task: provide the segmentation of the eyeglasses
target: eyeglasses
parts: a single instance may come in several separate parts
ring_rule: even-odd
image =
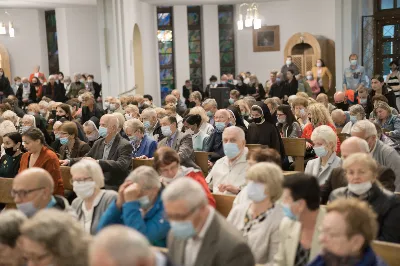
[[[20,198],[24,198],[29,194],[35,191],[36,191],[46,188],[44,187],[39,187],[41,188],[37,188],[29,190],[11,190],[11,194],[10,192],[12,198],[15,199],[17,195]]]
[[[72,186],[74,182],[77,182],[78,184],[82,184],[88,181],[93,181],[93,178],[91,177],[84,177],[86,178],[82,178],[78,180],[75,180],[71,179],[70,182]]]

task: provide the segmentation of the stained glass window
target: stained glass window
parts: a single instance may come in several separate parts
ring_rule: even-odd
[[[235,62],[235,56],[234,33],[234,9],[233,5],[219,5],[218,8],[219,32],[219,40],[220,62],[220,68],[221,74],[231,74],[236,75]]]
[[[190,79],[193,85],[193,86],[199,87],[202,91],[203,87],[202,62],[202,54],[201,31],[201,11],[200,6],[188,6],[187,10],[188,24],[188,31],[189,53]]]
[[[157,9],[158,29],[157,33],[158,45],[159,58],[160,72],[161,96],[163,102],[165,98],[175,87],[174,77],[175,77],[174,61],[173,32],[173,28],[172,7],[158,7]]]
[[[54,74],[59,72],[59,64],[58,47],[57,36],[56,21],[55,10],[48,10],[50,11],[45,11],[46,31],[47,38],[48,54],[49,70],[50,74]]]
[[[383,11],[393,9],[400,8],[400,0],[376,0],[377,6],[378,11]]]

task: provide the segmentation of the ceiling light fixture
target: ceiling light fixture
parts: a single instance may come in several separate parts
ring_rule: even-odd
[[[10,37],[15,37],[15,30],[11,21],[9,21],[8,24],[8,32]],[[7,28],[5,23],[0,21],[0,35],[6,35],[7,33]],[[10,17],[11,17],[10,13],[6,11],[4,13]]]
[[[246,3],[242,3],[239,7],[239,18],[237,22],[238,31],[239,30],[243,30],[243,25],[247,28],[253,27],[256,30],[261,28],[261,23],[262,23],[259,12],[258,11],[258,5],[255,3],[250,4]],[[243,6],[247,6],[247,7],[245,19],[243,22],[243,15],[241,12],[241,10]]]

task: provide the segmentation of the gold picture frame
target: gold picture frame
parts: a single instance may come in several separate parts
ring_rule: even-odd
[[[255,30],[253,28],[253,52],[263,52],[276,51],[280,51],[280,29],[279,25],[275,25],[273,26],[264,26],[259,29]]]

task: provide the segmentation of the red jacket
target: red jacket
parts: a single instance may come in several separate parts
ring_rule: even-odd
[[[201,171],[197,172],[192,171],[192,172],[189,173],[184,176],[186,176],[191,178],[199,183],[204,189],[206,193],[209,203],[209,205],[213,206],[214,208],[216,207],[216,203],[214,198],[211,193],[207,183],[206,182],[202,172]]]
[[[311,139],[311,136],[314,129],[312,124],[311,123],[307,123],[303,130],[303,132],[301,138],[310,139]],[[340,154],[340,146],[341,144],[339,138],[337,138],[337,149],[336,154]],[[331,127],[336,134],[336,129],[334,125],[330,124],[327,124],[327,126]]]
[[[38,167],[43,169],[49,172],[53,179],[54,183],[54,190],[53,194],[58,195],[64,196],[64,189],[63,180],[61,174],[59,160],[56,154],[51,150],[45,146],[43,146],[39,156],[37,160],[34,165],[34,167]],[[27,152],[22,155],[20,163],[19,173],[24,170],[29,168],[29,160],[31,153]]]

